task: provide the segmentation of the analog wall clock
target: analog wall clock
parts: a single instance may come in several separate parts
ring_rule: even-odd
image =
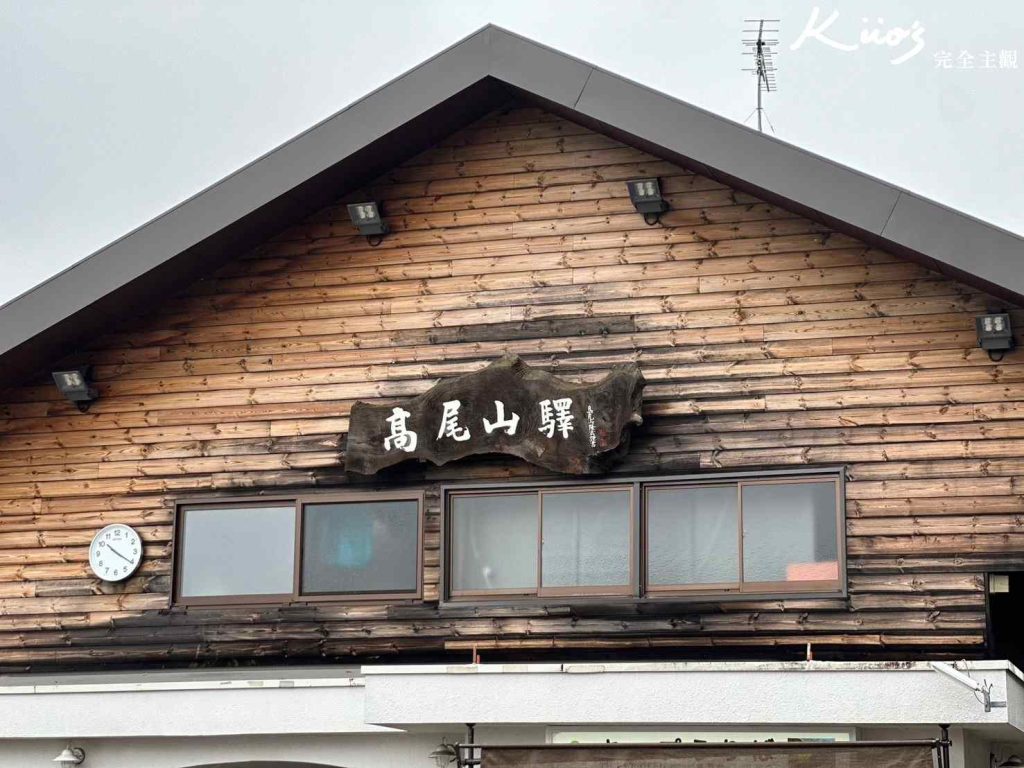
[[[128,578],[139,566],[143,551],[141,539],[135,530],[129,526],[121,524],[112,524],[101,529],[93,538],[89,552],[89,562],[93,572],[103,581],[116,582]]]

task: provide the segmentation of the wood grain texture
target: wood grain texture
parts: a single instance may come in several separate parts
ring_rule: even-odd
[[[297,223],[141,317],[128,318],[71,360],[93,364],[100,397],[84,415],[62,400],[44,377],[0,396],[0,667],[197,663],[223,660],[448,655],[640,651],[667,655],[783,652],[813,643],[817,655],[961,657],[982,654],[986,637],[985,572],[1024,567],[1024,358],[1015,352],[994,364],[976,345],[973,318],[994,301],[972,288],[534,107],[511,105],[467,127],[354,194]],[[440,381],[480,370],[505,353],[581,384],[598,381],[616,365],[637,363],[647,381],[643,424],[616,473],[627,475],[846,465],[849,595],[845,598],[589,604],[439,605],[440,483],[550,477],[516,459],[473,458],[441,467],[408,465],[389,473],[385,484],[426,489],[424,601],[183,609],[169,604],[174,502],[179,498],[382,485],[346,475],[339,459],[353,402],[397,403],[425,392]],[[87,545],[95,530],[114,521],[137,527],[147,548],[142,568],[124,584],[100,584],[87,569]],[[358,196],[381,199],[393,233],[372,249],[347,221],[345,204]],[[624,180],[657,174],[672,208],[654,228],[632,211]]]

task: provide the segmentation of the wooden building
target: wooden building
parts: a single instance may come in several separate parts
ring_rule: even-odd
[[[1016,659],[1015,572],[1024,565],[1024,366],[1008,329],[1023,324],[1020,238],[490,26],[0,310],[0,667],[9,686],[44,675],[194,667],[316,665],[663,661],[824,660],[851,674],[908,671],[969,709],[974,696],[917,661]],[[625,440],[589,474],[561,473],[508,449],[512,437],[544,442],[584,435],[591,415],[557,403],[632,364],[642,373],[642,422],[591,435],[589,446]],[[404,460],[366,475],[351,470],[350,416],[357,401],[422,421],[417,448],[376,440],[376,450]],[[474,382],[490,364],[512,354],[517,375],[539,375],[537,413],[493,411],[513,390]],[[979,716],[992,741],[1018,741],[1020,712],[996,707]],[[502,435],[509,438],[438,466],[420,455]],[[347,206],[373,202],[388,231],[361,235]],[[666,211],[645,214],[628,184],[656,179]],[[452,386],[477,387],[486,406],[437,407]],[[990,699],[1010,700],[1022,682],[1008,664],[996,680]],[[858,722],[891,729],[940,723],[885,714]],[[959,765],[970,766],[971,720],[960,716]],[[0,730],[0,766],[6,739],[57,738]],[[858,725],[837,716],[788,723]],[[562,725],[608,722],[568,715]]]

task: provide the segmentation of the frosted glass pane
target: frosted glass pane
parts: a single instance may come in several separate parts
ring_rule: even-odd
[[[744,580],[750,582],[774,582],[820,580],[834,580],[839,578],[837,543],[837,517],[835,484],[831,482],[802,482],[798,483],[749,484],[743,486],[744,550]]]
[[[340,593],[413,592],[417,589],[418,503],[412,500],[379,501],[315,504],[305,505],[303,527],[302,588],[303,593]]]
[[[735,583],[739,581],[739,523],[737,490],[735,486],[723,487],[653,489],[647,497],[648,582],[652,585],[690,585]]]
[[[538,506],[537,493],[526,494],[498,494],[490,496],[456,496],[452,499],[451,522],[452,532],[451,537],[452,591],[513,590],[534,591],[537,584]]]
[[[547,587],[604,586],[621,586],[630,584],[630,493],[625,490],[609,491],[544,493],[543,501],[542,586]]]
[[[295,510],[293,506],[286,507],[216,508],[190,508],[185,510],[183,518],[181,593],[184,597],[291,594],[293,589],[295,537]]]

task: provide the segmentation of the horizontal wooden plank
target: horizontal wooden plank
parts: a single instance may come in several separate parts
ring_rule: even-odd
[[[0,669],[320,659],[499,654],[504,658],[577,651],[682,656],[727,648],[729,656],[813,653],[836,658],[960,658],[985,652],[987,573],[1024,569],[1024,359],[1013,351],[996,363],[977,347],[974,318],[993,304],[989,296],[917,264],[535,107],[510,106],[496,111],[253,248],[177,295],[119,322],[61,364],[91,363],[99,397],[85,413],[61,399],[45,371],[0,397]],[[621,363],[638,363],[646,378],[644,422],[610,477],[843,465],[845,469],[848,594],[821,598],[796,595],[730,599],[441,604],[441,485],[556,478],[524,463],[490,456],[439,467],[410,464],[372,482],[346,474],[343,449],[353,402],[399,402],[510,352],[572,381],[593,382]],[[405,487],[427,490],[421,600],[188,608],[170,606],[174,509],[177,498]],[[95,531],[113,521],[135,526],[146,548],[140,571],[120,585],[100,582],[88,570],[88,546]],[[658,226],[647,226],[628,200],[627,179],[657,175],[671,207]],[[392,231],[375,247],[355,232],[344,206],[358,199],[380,200]],[[1024,329],[1024,313],[1010,307],[1015,324]]]
[[[860,376],[875,374],[880,386],[905,381],[912,386],[920,382],[1013,381],[1020,376],[1021,367],[994,366],[981,350],[937,350],[918,353],[881,353],[853,356],[813,355],[807,345],[795,344],[807,353],[801,358],[764,359],[762,345],[743,345],[749,359],[710,361],[685,349],[665,348],[642,355],[633,350],[600,354],[579,354],[550,366],[551,356],[525,355],[523,359],[537,367],[564,375],[601,377],[613,365],[638,361],[648,382],[686,381],[705,382],[714,380],[733,381],[764,379],[753,386],[801,389],[816,386],[835,389],[837,378],[822,378],[826,374],[842,373]],[[337,360],[328,368],[332,355],[323,355],[324,365],[298,368],[279,368],[275,361],[251,366],[267,370],[247,370],[221,374],[150,376],[135,378],[129,373],[113,373],[97,383],[100,394],[105,398],[163,393],[368,382],[379,380],[421,380],[457,376],[482,369],[490,362],[488,358],[342,367]],[[54,397],[52,385],[12,390],[8,403],[36,402]],[[928,370],[962,368],[959,372],[941,371],[929,379]],[[176,366],[179,373],[192,373],[194,365]],[[786,342],[778,342],[779,350],[786,356]]]

